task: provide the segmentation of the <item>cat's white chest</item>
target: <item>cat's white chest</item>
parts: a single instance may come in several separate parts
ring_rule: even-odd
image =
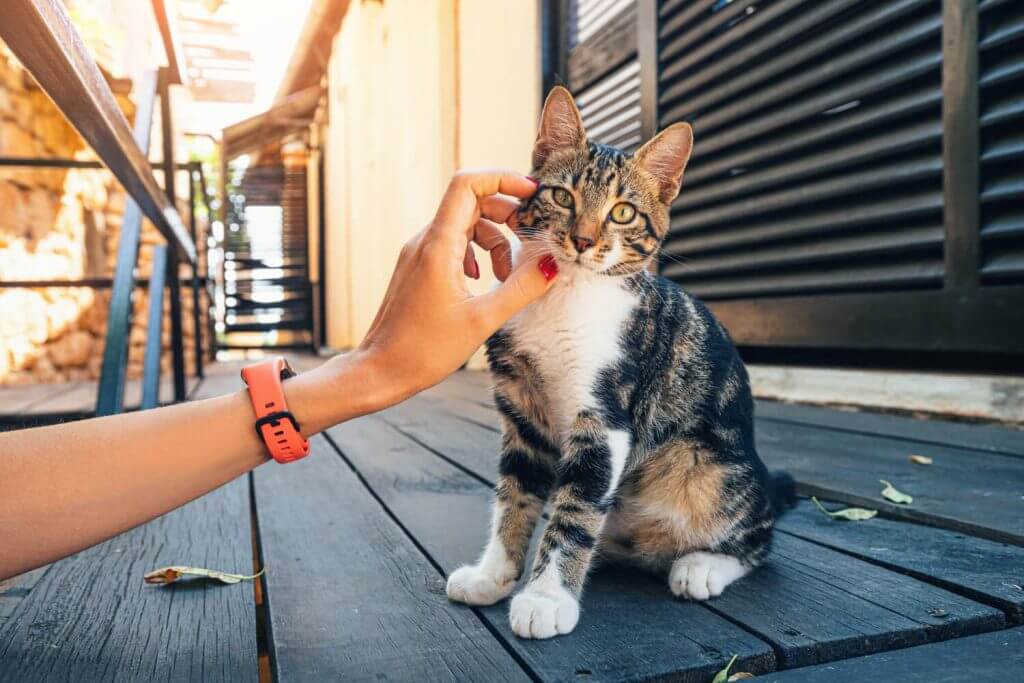
[[[618,362],[622,354],[622,337],[625,326],[637,302],[637,296],[627,288],[621,279],[584,272],[559,275],[559,280],[543,299],[527,308],[511,320],[504,328],[512,335],[516,349],[529,355],[536,363],[536,371],[543,377],[544,401],[550,413],[550,422],[564,436],[569,425],[580,411],[599,408],[594,392],[600,371]]]

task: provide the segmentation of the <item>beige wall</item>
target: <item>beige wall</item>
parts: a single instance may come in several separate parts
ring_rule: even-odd
[[[329,121],[324,140],[326,175],[326,294],[328,345],[342,350],[357,343],[373,319],[401,245],[429,221],[447,181],[459,166],[509,166],[526,171],[535,130],[540,92],[539,37],[537,3],[532,0],[500,3],[483,0],[393,0],[383,3],[353,1],[335,42],[329,69]],[[485,281],[473,285],[478,288],[490,285]]]

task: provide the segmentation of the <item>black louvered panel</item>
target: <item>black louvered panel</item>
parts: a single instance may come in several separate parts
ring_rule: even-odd
[[[981,205],[982,279],[984,283],[1024,283],[1024,3],[1019,0],[991,0],[979,6],[979,64],[981,155]]]
[[[604,26],[628,7],[635,4],[635,0],[569,0],[568,7],[568,45],[570,50],[596,34]]]
[[[576,95],[576,100],[581,112],[588,137],[592,141],[631,150],[639,144],[641,136],[640,71],[639,63],[634,59]]]
[[[695,126],[696,143],[681,195],[673,207],[671,232],[664,249],[663,272],[708,299],[942,287],[943,275],[943,226],[941,84],[941,2],[937,0],[732,0],[665,1],[659,5],[659,126],[686,119]]]

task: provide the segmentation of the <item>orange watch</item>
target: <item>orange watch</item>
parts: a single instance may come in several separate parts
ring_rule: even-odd
[[[241,372],[242,379],[247,385],[256,416],[255,427],[257,433],[263,441],[272,457],[279,463],[285,463],[304,458],[309,452],[309,442],[301,435],[300,426],[287,406],[282,386],[282,380],[294,377],[295,373],[284,357],[276,357],[243,368]]]

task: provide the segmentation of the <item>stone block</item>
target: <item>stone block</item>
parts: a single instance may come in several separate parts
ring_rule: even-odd
[[[48,346],[48,354],[54,366],[58,368],[80,368],[86,366],[94,350],[94,337],[87,332],[79,330],[70,332]]]
[[[3,119],[0,123],[0,155],[9,156],[23,156],[28,157],[35,156],[37,152],[37,146],[31,134],[21,127],[17,122]]]

